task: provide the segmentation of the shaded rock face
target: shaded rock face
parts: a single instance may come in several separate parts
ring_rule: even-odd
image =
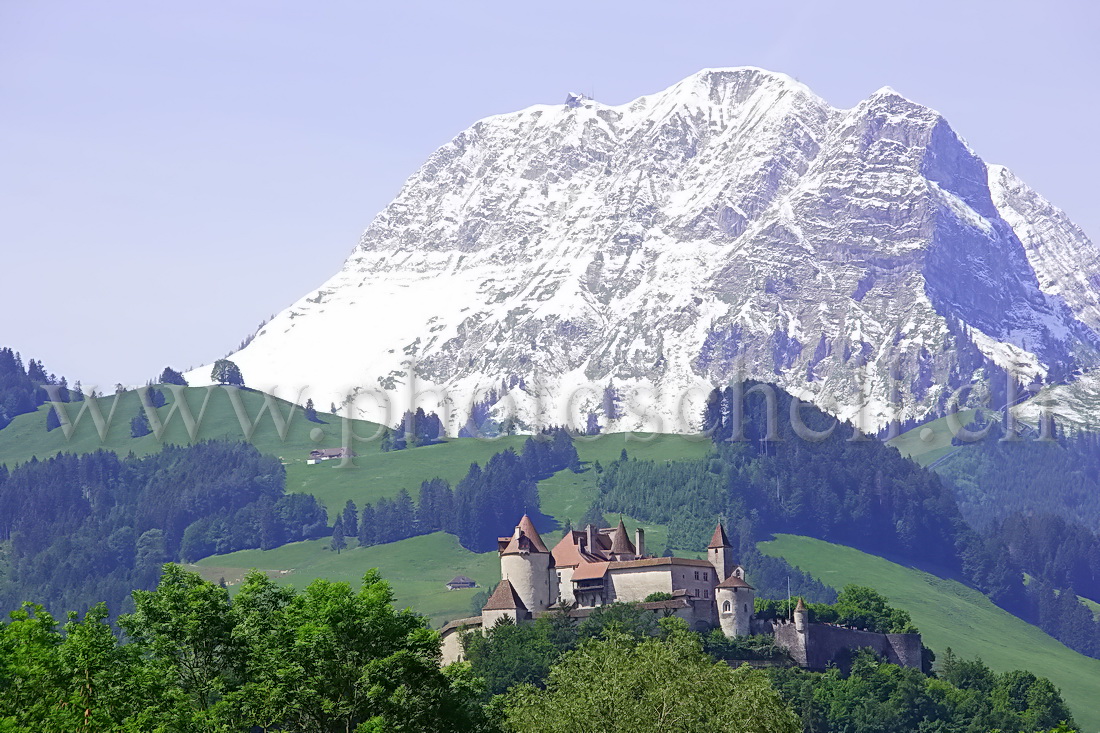
[[[688,388],[743,378],[773,382],[847,419],[858,415],[868,429],[937,410],[949,392],[996,367],[1020,371],[1022,379],[1060,377],[1095,367],[1100,313],[1100,251],[1061,213],[1001,167],[988,166],[967,147],[939,114],[884,88],[850,110],[837,110],[789,77],[756,69],[705,70],[663,91],[617,107],[580,97],[479,121],[434,153],[372,222],[338,274],[273,320],[235,359],[254,386],[307,386],[321,405],[367,389],[410,390],[428,386],[455,396],[458,410],[483,390],[521,377],[527,386],[514,408],[521,423],[562,422],[577,387],[655,390],[649,427],[685,431],[696,427],[672,406]],[[628,404],[621,428],[645,422]],[[580,398],[570,404],[582,413],[594,407]]]

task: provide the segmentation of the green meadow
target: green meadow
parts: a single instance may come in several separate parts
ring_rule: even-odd
[[[951,443],[953,436],[948,417],[942,417],[923,424],[901,434],[887,443],[896,448],[904,455],[912,459],[920,465],[926,467],[956,449]],[[956,418],[963,426],[969,423],[975,414],[976,410],[960,410]]]
[[[204,577],[215,582],[224,579],[232,591],[250,568],[262,570],[279,582],[303,588],[317,578],[347,582],[357,588],[367,569],[377,568],[394,589],[397,605],[411,608],[429,617],[436,626],[453,618],[469,616],[471,600],[479,589],[446,591],[445,583],[457,575],[465,575],[475,580],[483,589],[500,581],[499,560],[496,552],[477,554],[463,549],[452,535],[439,532],[383,545],[360,548],[350,539],[348,548],[338,554],[330,549],[328,539],[293,543],[268,551],[248,550],[205,558],[189,568],[196,570]]]

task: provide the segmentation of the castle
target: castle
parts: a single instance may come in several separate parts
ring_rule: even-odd
[[[621,518],[617,528],[586,527],[583,531],[569,530],[551,551],[547,548],[528,515],[523,516],[510,536],[497,539],[502,578],[478,616],[454,620],[441,628],[444,664],[461,659],[460,631],[493,627],[504,616],[519,624],[552,612],[563,602],[572,618],[582,619],[601,605],[625,601],[657,614],[680,616],[696,631],[708,631],[718,626],[728,637],[762,634],[771,635],[800,666],[820,670],[842,659],[851,650],[868,647],[892,663],[920,669],[923,660],[920,634],[883,634],[822,623],[810,623],[806,607],[800,599],[791,619],[762,619],[754,617],[755,589],[746,581],[744,569],[738,565],[723,526],[719,522],[707,550],[707,560],[646,555],[644,530],[638,527],[632,541]],[[671,595],[669,600],[645,601],[654,592]]]

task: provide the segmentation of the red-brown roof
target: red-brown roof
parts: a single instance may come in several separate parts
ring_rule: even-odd
[[[552,551],[555,566],[559,568],[566,567],[573,567],[584,563],[603,560],[603,556],[595,556],[588,552],[582,551],[580,538],[585,536],[584,532],[574,530],[566,533],[563,537],[555,546]]]
[[[752,586],[736,575],[732,575],[720,583],[715,587],[719,588],[741,588],[754,589]]]
[[[586,563],[579,565],[573,573],[572,580],[589,580],[603,577],[611,563],[607,562],[594,562],[592,563]],[[615,563],[616,567],[620,563]]]
[[[483,611],[498,610],[527,610],[525,605],[513,588],[512,584],[506,579],[502,579],[483,607]]]
[[[731,546],[728,538],[725,532],[723,525],[719,521],[711,540],[708,549],[727,547]]]
[[[466,627],[474,627],[482,625],[482,616],[477,616],[458,619],[453,620],[447,623],[440,629],[440,633],[444,635],[451,630]]]
[[[509,538],[508,544],[498,551],[502,554],[511,554],[519,552],[550,553],[543,542],[528,515],[524,514],[517,526],[519,530],[519,537]],[[500,538],[501,542],[506,538]]]
[[[690,558],[670,557],[658,557],[614,562],[612,566],[612,570],[642,567],[666,565],[683,565],[697,567],[705,567],[713,570],[713,566],[709,561]]]
[[[614,554],[636,554],[636,549],[630,540],[622,519],[620,518],[619,523],[612,534],[612,541],[610,550]]]
[[[802,612],[808,611],[803,601],[802,597],[799,597],[798,601],[794,610],[797,612],[803,611]]]
[[[524,514],[520,521],[518,526],[522,532],[532,539],[539,552],[548,553],[549,551],[543,542],[537,530],[528,515]]]

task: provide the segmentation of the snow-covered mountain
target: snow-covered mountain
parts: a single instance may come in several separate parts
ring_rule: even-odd
[[[836,109],[788,76],[752,68],[704,70],[661,92],[616,107],[581,97],[480,120],[434,153],[370,225],[338,274],[270,321],[234,359],[250,385],[292,395],[304,386],[319,407],[349,402],[364,416],[386,419],[374,403],[388,398],[395,413],[407,408],[410,391],[432,391],[422,403],[430,408],[442,393],[451,397],[453,432],[486,389],[512,388],[496,409],[499,416],[515,414],[523,425],[580,422],[597,407],[609,385],[620,399],[616,427],[685,431],[693,429],[702,392],[714,384],[745,377],[775,383],[869,429],[883,426],[895,413],[912,418],[939,408],[949,392],[998,366],[1052,382],[1100,365],[1100,251],[1066,216],[1002,167],[984,164],[939,114],[884,87],[850,110]],[[205,366],[188,375],[194,385],[210,375]]]

